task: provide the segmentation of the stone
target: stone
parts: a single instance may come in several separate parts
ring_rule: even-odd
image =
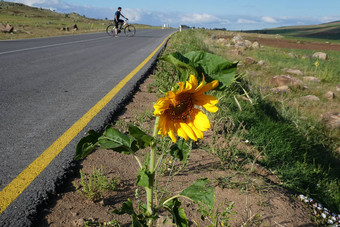
[[[235,46],[236,49],[244,49],[245,47],[244,42],[242,41],[237,41],[234,46]]]
[[[290,91],[289,87],[286,85],[282,85],[284,86],[281,86],[270,89],[271,92],[277,93],[281,93]]]
[[[290,52],[290,53],[287,54],[292,58],[295,59],[297,58],[297,55],[293,53]]]
[[[306,101],[320,101],[320,100],[317,96],[313,95],[309,95],[301,97],[301,99],[305,100]]]
[[[318,52],[314,53],[312,57],[315,58],[317,58],[321,60],[327,60],[328,57],[326,53],[322,52]]]
[[[336,91],[340,91],[340,84],[336,86]]]
[[[243,54],[243,52],[237,49],[233,49],[235,50],[230,50],[229,53],[233,55],[240,56],[244,55]]]
[[[329,91],[323,96],[326,98],[330,100],[336,99],[335,98],[336,96],[334,92],[330,91]]]
[[[253,58],[249,57],[247,57],[244,59],[244,63],[247,64],[255,64],[256,62]]]
[[[283,86],[285,85],[289,86],[298,87],[302,85],[303,83],[302,81],[294,77],[292,77],[288,75],[280,75],[272,77],[271,82],[271,84],[279,86]]]
[[[241,35],[237,35],[233,37],[231,41],[234,43],[237,43],[239,41],[243,41],[243,37]]]
[[[247,48],[251,48],[252,46],[252,42],[248,40],[244,40],[244,46]]]
[[[305,81],[321,82],[320,81],[320,80],[312,76],[305,76],[301,78]]]
[[[8,24],[0,24],[0,32],[10,33],[13,32],[14,28],[14,27]]]
[[[330,113],[322,114],[321,116],[322,120],[321,121],[326,124],[330,127],[332,128],[336,128],[340,129],[340,113],[338,112],[328,112]]]
[[[301,75],[300,76],[304,75],[303,72],[297,69],[288,69],[287,68],[286,73],[297,75]]]
[[[211,38],[213,40],[217,38],[217,36],[216,35],[212,35]]]
[[[255,49],[259,49],[260,48],[260,44],[256,41],[254,43],[253,41],[252,48]]]
[[[264,60],[260,60],[257,64],[257,65],[262,66],[266,64]]]
[[[77,30],[79,29],[77,25],[78,24],[74,24],[74,26],[73,24],[71,28],[76,31]]]

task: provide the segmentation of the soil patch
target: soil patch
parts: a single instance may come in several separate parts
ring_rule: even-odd
[[[210,179],[211,185],[215,187],[215,206],[224,209],[230,202],[234,202],[233,214],[229,223],[232,226],[315,226],[311,220],[308,208],[293,195],[281,187],[278,178],[263,167],[255,165],[248,167],[254,171],[244,172],[230,170],[220,162],[217,156],[201,149],[197,148],[192,151],[188,165],[169,181],[168,176],[171,165],[166,159],[162,166],[162,173],[158,182],[159,187],[174,193],[179,192],[190,185],[199,178],[205,177]],[[64,191],[58,194],[51,202],[50,206],[45,208],[36,226],[83,226],[85,220],[90,220],[102,222],[107,222],[117,218],[123,227],[131,223],[131,217],[114,215],[110,211],[120,207],[129,197],[135,205],[138,201],[135,196],[137,188],[135,184],[138,171],[138,166],[134,157],[117,153],[109,150],[97,150],[86,158],[81,164],[83,173],[90,174],[95,169],[102,168],[104,173],[111,179],[119,175],[120,181],[117,191],[106,192],[101,201],[91,202],[76,192],[74,185],[79,185],[80,178],[72,179],[65,187]],[[140,87],[140,91],[136,93],[131,103],[127,105],[124,113],[119,117],[119,121],[128,123],[138,120],[136,116],[144,116],[143,121],[145,127],[154,123],[147,120],[145,110],[153,110],[152,103],[157,100],[155,93],[147,93],[148,89],[153,80],[151,75]],[[193,220],[200,226],[207,226],[210,222],[201,220],[196,206],[186,201],[182,201],[188,218],[192,226],[196,226]],[[140,200],[145,201],[145,192],[139,187]],[[205,141],[209,141],[209,132]],[[176,163],[174,167],[179,167],[180,163]],[[142,158],[143,152],[137,154]],[[173,195],[164,193],[165,196]]]

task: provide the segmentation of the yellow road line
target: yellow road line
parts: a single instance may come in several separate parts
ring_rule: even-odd
[[[32,182],[50,163],[73,139],[113,98],[138,71],[152,58],[165,42],[169,36],[163,40],[163,41],[146,59],[131,72],[121,81],[95,105],[75,123],[61,136],[36,159],[14,179],[0,192],[0,215]]]

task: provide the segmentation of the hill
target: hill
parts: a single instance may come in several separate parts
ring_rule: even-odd
[[[32,38],[53,36],[73,34],[97,32],[104,32],[107,25],[112,22],[106,19],[105,20],[89,18],[80,15],[74,12],[66,14],[62,13],[58,13],[52,10],[28,6],[24,4],[0,1],[0,23],[5,24],[9,24],[14,27],[14,31],[11,33],[4,33],[0,32],[0,40],[9,39],[13,39]],[[152,28],[148,25],[135,25],[136,29],[145,28]],[[74,24],[77,24],[78,30],[71,29]]]
[[[300,37],[311,38],[323,39],[334,40],[340,40],[340,21],[335,21],[333,22],[316,25],[302,26],[296,26],[282,27],[270,29],[257,30],[253,30],[245,31],[249,33],[271,34],[278,34],[286,36]]]

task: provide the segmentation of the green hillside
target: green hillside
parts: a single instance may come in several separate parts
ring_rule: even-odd
[[[271,29],[255,30],[245,31],[250,33],[271,34],[278,34],[286,36],[300,37],[311,38],[323,39],[334,40],[340,40],[340,21],[336,21],[336,22],[327,23],[318,25],[302,26],[280,27]]]
[[[14,27],[13,33],[4,33],[0,32],[0,40],[9,39],[31,38],[64,35],[95,32],[104,32],[106,27],[112,21],[87,18],[76,13],[64,14],[55,12],[48,9],[45,9],[27,6],[23,4],[0,1],[0,23],[5,24],[9,24]],[[151,28],[151,26],[145,25],[135,25],[137,29],[140,28]],[[71,28],[75,23],[79,29],[76,31]],[[69,27],[69,31],[61,31],[61,28],[66,28]]]

